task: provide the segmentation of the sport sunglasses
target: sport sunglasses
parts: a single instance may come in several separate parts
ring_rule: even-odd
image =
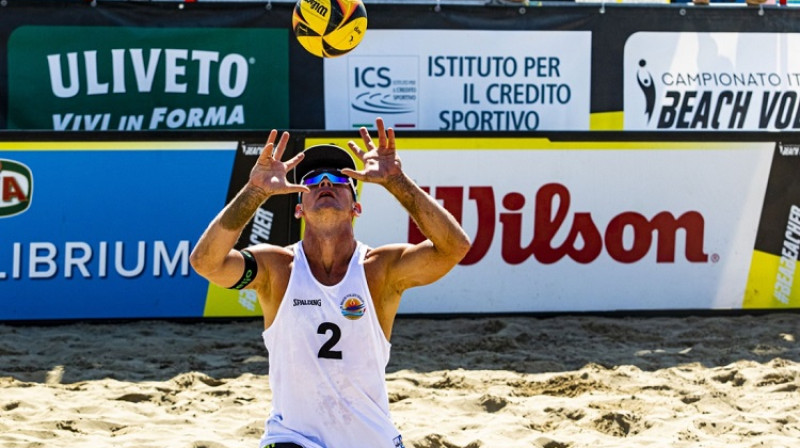
[[[351,184],[350,177],[343,175],[339,170],[315,170],[308,173],[301,179],[301,183],[306,186],[314,186],[320,184],[326,178],[333,184]]]
[[[332,169],[318,169],[316,170],[312,170],[301,178],[301,184],[309,187],[318,185],[321,183],[327,178],[329,182],[335,185],[349,185],[355,199],[357,196],[356,190],[353,179],[343,174],[338,170]]]

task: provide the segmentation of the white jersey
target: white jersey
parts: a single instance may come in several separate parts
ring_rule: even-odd
[[[294,263],[287,289],[271,326],[263,332],[263,339],[269,354],[269,380],[273,395],[273,409],[266,423],[265,433],[261,440],[261,448],[271,443],[290,442],[309,448],[403,448],[400,435],[390,419],[385,377],[385,369],[389,359],[390,345],[381,329],[367,284],[363,263],[368,248],[359,242],[343,279],[337,285],[325,286],[316,280],[310,270],[301,243],[294,244]]]

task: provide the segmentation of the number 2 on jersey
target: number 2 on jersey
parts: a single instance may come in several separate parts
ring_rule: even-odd
[[[317,333],[321,335],[327,334],[329,330],[332,336],[322,345],[318,353],[318,358],[333,359],[342,359],[342,352],[338,350],[332,350],[334,346],[338,343],[341,337],[341,330],[339,326],[331,322],[324,322],[317,328]]]

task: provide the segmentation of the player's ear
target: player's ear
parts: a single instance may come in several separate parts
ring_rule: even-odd
[[[361,215],[362,211],[362,207],[360,203],[359,202],[355,202],[353,205],[353,212],[355,217],[357,217]]]
[[[303,215],[303,213],[302,204],[298,204],[295,206],[295,210],[294,215],[296,219],[300,219]]]

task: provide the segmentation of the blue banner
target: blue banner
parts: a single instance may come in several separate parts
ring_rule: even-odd
[[[225,202],[237,142],[193,142],[87,143],[5,143],[0,149],[0,254],[0,320],[153,317],[202,317],[208,284],[189,267],[189,255],[195,241]],[[29,171],[28,178],[22,172],[26,167]],[[6,210],[18,211],[4,216]]]

